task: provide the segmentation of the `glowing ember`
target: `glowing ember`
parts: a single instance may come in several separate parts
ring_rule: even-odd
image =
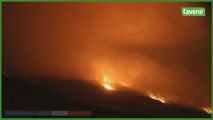
[[[155,95],[151,93],[149,95],[150,98],[161,102],[164,103],[166,103],[165,99],[164,99],[161,97]]]
[[[104,84],[104,86],[103,84],[104,88],[106,88],[108,90],[116,90],[109,84]]]
[[[202,110],[209,114],[213,113],[212,112],[212,109],[209,107],[203,107]]]

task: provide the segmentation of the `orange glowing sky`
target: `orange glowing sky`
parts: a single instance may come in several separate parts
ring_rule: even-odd
[[[211,106],[211,28],[210,3],[3,3],[3,70],[13,75],[24,75],[49,76],[72,79],[77,78],[88,80],[95,80],[109,89],[116,89],[116,85],[125,86],[145,94],[151,92],[172,101],[197,106]],[[206,8],[206,17],[181,17],[181,8],[187,6],[198,6]],[[102,78],[106,76],[106,81]]]

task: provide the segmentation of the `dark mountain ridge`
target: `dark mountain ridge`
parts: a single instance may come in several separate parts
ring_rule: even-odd
[[[3,111],[8,110],[68,110],[86,110],[92,111],[92,117],[150,117],[210,117],[212,116],[200,110],[181,105],[173,104],[164,104],[160,102],[140,94],[130,89],[124,87],[120,87],[120,89],[115,91],[109,91],[102,87],[92,83],[85,80],[63,80],[52,78],[35,78],[14,77],[8,78],[3,77]]]

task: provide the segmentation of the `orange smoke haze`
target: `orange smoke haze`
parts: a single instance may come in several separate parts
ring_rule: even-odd
[[[194,106],[211,106],[211,22],[210,3],[3,3],[3,70],[13,75],[24,75],[47,76],[72,79],[77,78],[88,80],[94,80],[99,81],[100,85],[107,84],[108,88],[116,84],[133,89],[144,94],[152,93],[160,96],[166,100]],[[197,6],[206,8],[206,17],[181,17],[181,7]]]

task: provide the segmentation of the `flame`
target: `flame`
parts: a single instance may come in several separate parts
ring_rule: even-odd
[[[106,88],[108,90],[116,90],[109,84],[104,84],[104,86],[103,84],[104,88]]]
[[[103,79],[104,82],[113,82],[110,80],[105,76]]]
[[[209,114],[212,114],[212,109],[209,107],[203,107],[202,110]]]
[[[161,102],[162,103],[166,103],[165,99],[159,96],[153,95],[155,94],[150,93],[149,96],[150,98]]]
[[[130,88],[132,86],[126,83],[121,81],[120,83],[119,81],[119,85],[121,85],[121,86]]]
[[[103,78],[103,87],[107,89],[108,90],[115,90],[115,88],[113,88],[111,84],[113,83],[107,76],[106,78],[106,74]]]

